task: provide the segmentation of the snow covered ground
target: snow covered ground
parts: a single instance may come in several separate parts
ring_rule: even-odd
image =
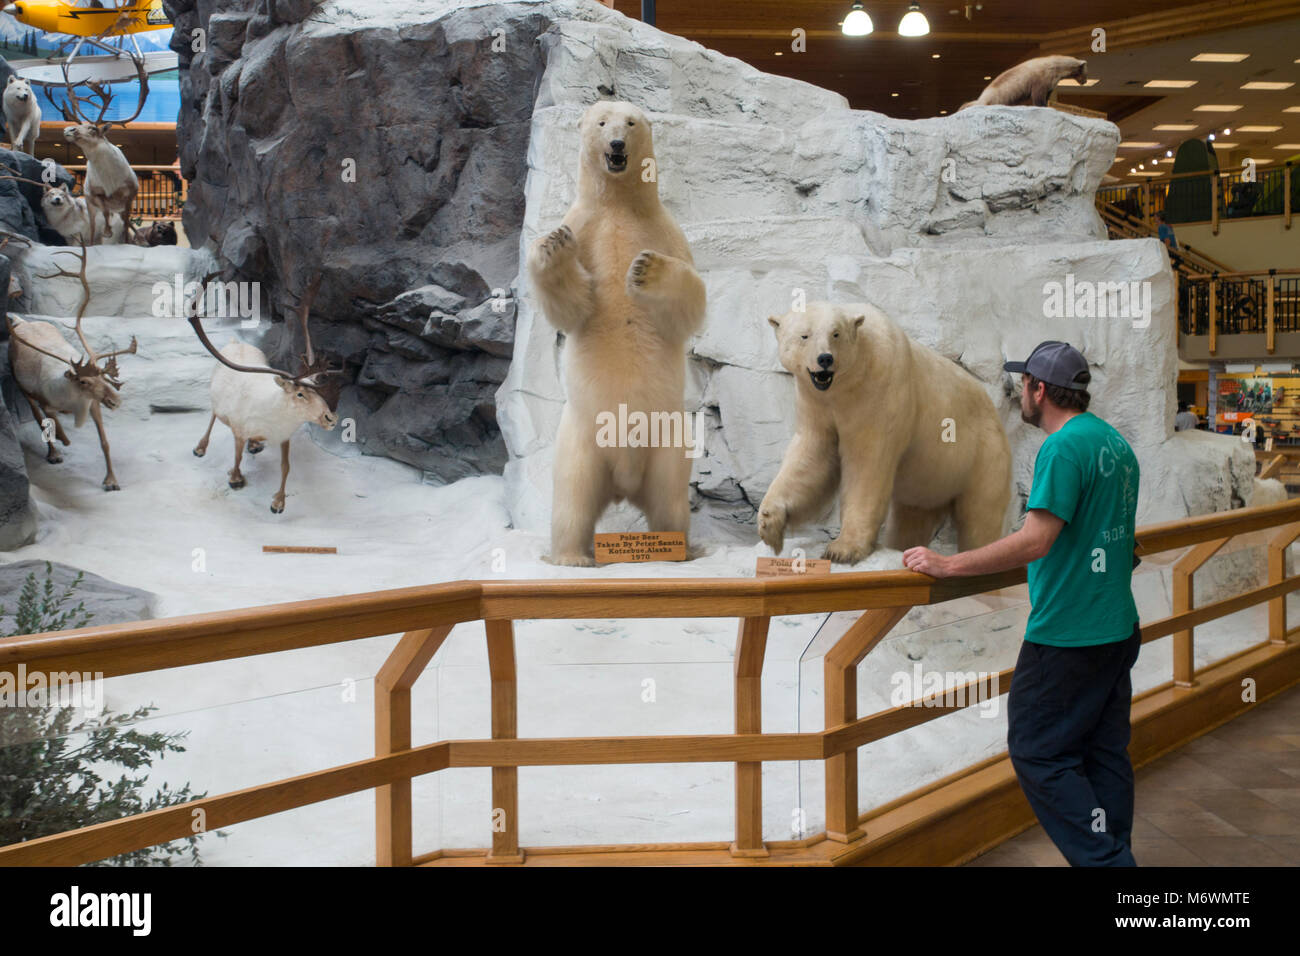
[[[102,464],[92,424],[76,432],[61,465],[45,463],[32,422],[21,428],[42,521],[39,540],[5,558],[61,561],[158,594],[158,617],[461,579],[615,576],[749,576],[763,546],[706,545],[706,555],[690,563],[561,570],[541,562],[547,540],[509,529],[500,478],[473,478],[442,487],[421,484],[419,471],[386,459],[332,455],[303,432],[295,439],[286,512],[273,516],[268,505],[279,479],[274,449],[246,461],[247,487],[236,492],[225,485],[233,439],[219,423],[206,459],[190,453],[208,420],[205,412],[150,414],[128,404],[108,422],[121,492],[100,491]],[[144,726],[188,733],[187,752],[160,762],[153,779],[216,794],[366,757],[373,753],[373,676],[396,640],[385,637],[108,680],[105,704],[119,712],[147,702],[161,708]],[[732,730],[732,658],[737,622],[722,620],[518,621],[520,736],[719,733]],[[525,845],[730,839],[732,823],[732,766],[725,764],[521,768],[520,835]],[[892,675],[914,669],[994,672],[1014,663],[1027,610],[1022,588],[1010,593],[917,610],[865,661],[859,676],[859,714],[889,707]],[[209,864],[364,864],[373,861],[373,794],[364,793],[229,828],[227,839],[206,839],[202,853]],[[1005,749],[1004,697],[994,709],[972,709],[863,748],[860,763],[861,805],[866,809]],[[482,625],[458,626],[413,692],[415,742],[489,736],[489,685]],[[772,624],[763,688],[766,731],[821,729],[821,656],[853,615],[779,617]],[[490,771],[455,769],[415,780],[416,852],[490,843]],[[821,764],[770,763],[764,767],[765,836],[783,839],[824,827]],[[1263,633],[1264,611],[1257,608],[1198,630],[1198,664],[1245,647]],[[1144,621],[1168,613],[1168,576],[1149,564],[1135,578]],[[1134,675],[1138,689],[1169,679],[1169,638],[1146,647]],[[338,555],[263,555],[263,544],[333,545]],[[863,567],[900,567],[899,554],[882,550]],[[506,570],[492,571],[496,548]]]

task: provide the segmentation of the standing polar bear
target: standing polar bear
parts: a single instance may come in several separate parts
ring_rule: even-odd
[[[547,320],[565,335],[567,393],[556,440],[550,562],[591,567],[596,523],[609,504],[627,499],[645,514],[650,531],[688,531],[690,459],[687,455],[683,406],[687,341],[704,324],[706,289],[696,270],[684,234],[660,201],[650,123],[641,110],[626,102],[599,102],[581,117],[577,197],[559,228],[538,239],[529,250],[526,268]],[[630,421],[638,414],[653,423],[676,422],[684,442],[609,442],[598,421],[625,414]]]
[[[1000,537],[1011,490],[1011,456],[1008,442],[994,405],[977,380],[959,366],[913,341],[885,315],[870,305],[839,306],[821,302],[808,304],[806,311],[768,319],[776,332],[782,365],[796,378],[796,429],[777,476],[760,505],[758,522],[760,538],[780,554],[786,528],[818,518],[828,509],[831,495],[840,490],[841,532],[824,553],[834,562],[852,565],[873,552],[881,525],[889,511],[888,546],[899,549],[928,544],[944,517],[951,512],[957,526],[960,551],[982,546]]]

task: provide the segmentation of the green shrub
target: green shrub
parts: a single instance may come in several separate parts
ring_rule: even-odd
[[[149,797],[144,794],[149,769],[168,752],[185,752],[178,742],[189,733],[143,733],[130,727],[158,709],[152,704],[119,715],[107,710],[94,720],[73,724],[76,707],[0,707],[0,847],[202,798],[206,793],[192,793],[189,783],[177,791],[164,785]],[[18,597],[14,627],[0,638],[84,627],[92,616],[81,603],[66,607],[83,578],[81,572],[61,594],[54,584],[52,567],[47,561],[44,587],[38,586],[35,572],[29,574]],[[195,865],[200,863],[197,835],[103,860],[106,865],[168,865],[186,858]],[[123,772],[116,780],[108,779],[118,767],[142,773]],[[4,605],[0,605],[0,619],[6,616]]]

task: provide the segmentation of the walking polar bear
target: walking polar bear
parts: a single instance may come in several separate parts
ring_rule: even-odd
[[[696,270],[684,234],[659,200],[651,126],[643,112],[626,102],[599,102],[585,112],[580,123],[581,142],[576,199],[558,228],[534,242],[526,259],[532,286],[548,320],[565,335],[567,397],[556,438],[550,562],[587,567],[594,564],[593,539],[597,521],[610,503],[627,500],[643,512],[651,531],[688,531],[690,460],[682,443],[618,447],[600,437],[598,420],[639,414],[652,421],[676,420],[685,429],[683,409],[687,341],[704,324],[706,289]]]
[[[823,554],[836,563],[854,564],[873,552],[882,523],[889,514],[886,544],[897,549],[929,544],[942,519],[951,512],[957,526],[960,551],[982,546],[1001,536],[1011,488],[1010,447],[994,405],[977,380],[954,363],[912,340],[891,320],[871,305],[835,305],[818,301],[803,311],[769,319],[778,339],[781,363],[796,382],[796,429],[777,476],[760,505],[758,524],[761,539],[780,554],[786,529],[824,515],[837,488],[840,494],[841,530]]]

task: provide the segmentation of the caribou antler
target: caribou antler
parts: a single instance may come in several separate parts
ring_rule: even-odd
[[[219,271],[207,274],[200,283],[199,293],[185,308],[187,320],[194,330],[202,345],[218,362],[235,371],[250,373],[274,374],[294,383],[315,389],[317,384],[307,380],[315,374],[310,369],[298,375],[294,375],[285,371],[267,366],[263,367],[245,366],[232,362],[220,353],[213,344],[202,327],[198,305],[205,295],[207,284],[221,273]]]
[[[75,318],[75,331],[85,354],[80,362],[53,355],[31,344],[23,337],[19,337],[22,342],[37,351],[69,363],[77,375],[97,374],[103,376],[118,389],[123,384],[120,379],[116,356],[137,353],[137,340],[133,335],[129,347],[102,354],[97,353],[90,344],[83,331],[82,322],[91,297],[91,290],[86,273],[87,259],[85,246],[82,240],[79,253],[66,249],[57,250],[54,254],[65,254],[77,257],[80,263],[79,271],[74,272],[58,267],[55,273],[37,276],[44,279],[59,277],[76,278],[82,284],[83,296]],[[14,334],[12,323],[9,330]],[[98,364],[105,360],[103,367]]]
[[[305,355],[301,355],[300,359],[303,364],[303,370],[299,375],[304,379],[309,379],[312,383],[319,384],[321,379],[331,376],[342,374],[342,370],[330,367],[326,358],[316,356],[311,339],[308,320],[311,305],[320,287],[322,279],[321,273],[317,273],[311,281],[300,302],[298,310],[306,351]]]
[[[306,367],[310,368],[315,365],[315,358],[308,323],[309,314],[312,302],[321,285],[322,273],[317,273],[310,283],[300,302],[299,309],[300,320],[307,354],[303,357]]]
[[[76,256],[80,262],[79,272],[71,272],[59,266],[56,272],[49,275],[39,275],[38,278],[46,279],[58,277],[77,278],[83,287],[82,300],[76,315],[75,330],[87,358],[86,366],[98,364],[98,357],[86,338],[82,329],[82,320],[91,298],[91,289],[86,275],[87,259],[85,244],[83,239],[79,241],[80,253],[65,249],[56,250],[55,255],[64,254]]]
[[[142,111],[149,92],[148,77],[144,59],[136,53],[123,50],[130,58],[135,68],[140,90],[136,110],[129,118],[121,119],[105,120],[105,116],[113,101],[113,93],[98,81],[86,80],[74,84],[71,80],[66,57],[61,65],[67,99],[67,105],[73,119],[97,126],[127,125],[137,119]],[[89,120],[81,109],[81,104],[91,102],[89,97],[81,97],[76,94],[75,87],[84,84],[99,101],[99,113],[95,120]]]

